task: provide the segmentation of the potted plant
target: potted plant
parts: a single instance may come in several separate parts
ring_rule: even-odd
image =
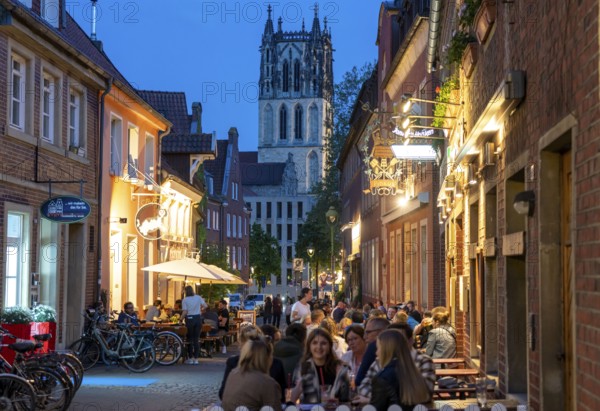
[[[33,320],[34,322],[32,326],[32,334],[51,334],[52,338],[48,341],[44,342],[44,346],[45,350],[54,350],[56,338],[56,313],[55,309],[48,305],[38,304],[32,310]]]
[[[467,45],[462,56],[462,67],[466,77],[469,78],[474,70],[474,67],[477,62],[477,50],[478,44],[475,42],[471,42],[467,44]]]
[[[0,322],[3,328],[19,339],[30,340],[32,333],[32,328],[33,316],[31,310],[25,307],[14,306],[16,307],[8,307],[3,309],[0,314]],[[9,349],[2,349],[2,355],[11,365],[16,353]],[[6,337],[2,340],[4,344],[10,344],[16,342],[14,339]]]
[[[483,44],[488,37],[496,17],[496,0],[483,0],[481,3],[479,8],[474,16],[473,29],[476,35],[479,44]]]

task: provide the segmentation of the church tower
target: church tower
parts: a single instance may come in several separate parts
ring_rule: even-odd
[[[315,6],[311,30],[307,31],[303,20],[301,31],[283,31],[282,17],[278,17],[277,32],[274,28],[270,4],[260,49],[261,56],[260,63],[259,128],[258,163],[283,163],[291,161],[295,164],[295,177],[298,185],[293,189],[299,194],[307,194],[310,190],[311,186],[323,178],[326,154],[324,150],[324,141],[332,135],[333,64],[331,38],[331,31],[327,26],[327,17],[323,22],[323,30],[319,20],[318,5]]]

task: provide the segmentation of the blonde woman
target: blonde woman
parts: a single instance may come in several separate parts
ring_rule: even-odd
[[[268,373],[272,363],[272,346],[263,336],[247,342],[242,346],[238,366],[230,373],[225,386],[222,405],[225,411],[233,411],[240,406],[246,407],[251,411],[257,411],[266,406],[270,406],[275,411],[281,411],[281,389],[279,385]]]
[[[282,361],[278,359],[273,359],[270,363],[268,370],[269,375],[279,384],[280,388],[281,402],[285,402],[285,396],[286,380],[284,367]],[[240,351],[242,351],[244,347],[248,342],[264,338],[264,335],[260,328],[252,324],[248,324],[240,329],[239,333]],[[227,384],[228,378],[233,369],[239,366],[241,355],[236,355],[228,358],[226,362],[226,367],[221,386],[218,393],[220,399],[224,399],[224,390]]]
[[[406,339],[400,330],[390,329],[382,332],[377,338],[377,360],[382,370],[372,379],[372,393],[370,403],[379,411],[386,411],[391,404],[398,404],[404,409],[412,409],[415,405],[429,402],[432,398],[426,382],[412,359],[410,348]]]

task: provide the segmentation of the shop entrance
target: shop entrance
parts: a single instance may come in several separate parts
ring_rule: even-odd
[[[68,241],[69,247],[66,248],[68,254],[68,258],[66,279],[66,296],[65,301],[66,327],[64,328],[63,341],[66,346],[81,336],[82,326],[81,316],[84,308],[86,269],[85,271],[86,253],[84,247],[85,241],[84,228],[84,224],[68,224]]]

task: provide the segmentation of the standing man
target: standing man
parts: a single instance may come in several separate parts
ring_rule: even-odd
[[[280,322],[283,309],[280,294],[276,294],[278,295],[273,299],[273,320],[272,324],[276,327],[279,328],[280,326]]]
[[[312,299],[313,294],[311,289],[307,287],[302,288],[300,298],[292,307],[291,322],[295,322],[299,321],[303,318],[311,313],[311,309],[309,303]]]
[[[226,355],[227,351],[225,341],[225,336],[229,331],[229,313],[227,307],[227,302],[223,299],[218,302],[218,335],[223,336],[222,343],[222,353]]]

